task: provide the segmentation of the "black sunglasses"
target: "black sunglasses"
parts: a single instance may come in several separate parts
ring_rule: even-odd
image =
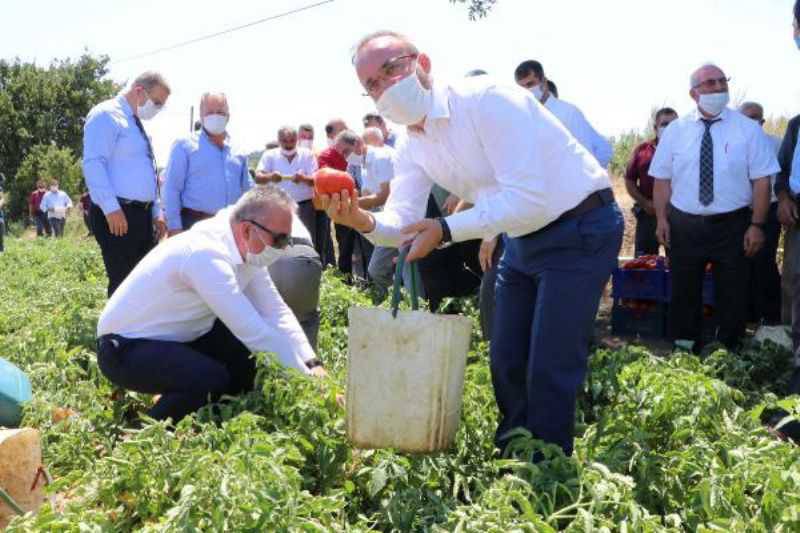
[[[292,240],[290,235],[285,233],[278,233],[271,230],[267,228],[255,221],[251,219],[246,219],[247,222],[249,222],[270,235],[273,241],[272,247],[278,249],[284,249],[287,247],[292,245]]]

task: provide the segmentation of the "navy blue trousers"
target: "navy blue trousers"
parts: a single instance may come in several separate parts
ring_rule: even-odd
[[[501,417],[495,440],[501,451],[509,441],[503,435],[519,426],[530,431],[534,437],[560,446],[568,454],[572,454],[576,398],[586,375],[590,341],[600,298],[612,271],[616,267],[624,226],[623,217],[615,202],[607,204],[575,218],[556,223],[540,231],[518,238],[504,238],[505,250],[499,264],[496,285],[496,302],[490,355],[493,386]]]
[[[220,320],[216,320],[211,330],[199,338],[188,343],[142,339],[130,339],[115,335],[104,336],[98,339],[98,365],[105,376],[115,385],[134,391],[151,394],[161,394],[161,399],[147,412],[148,416],[158,420],[170,418],[176,422],[224,394],[235,395],[252,389],[255,375],[255,363],[250,351],[240,342]]]

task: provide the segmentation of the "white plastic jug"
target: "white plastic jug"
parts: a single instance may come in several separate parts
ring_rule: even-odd
[[[452,444],[460,419],[466,359],[470,343],[471,321],[465,317],[453,315],[438,315],[420,311],[400,311],[395,319],[387,310],[354,307],[349,309],[349,343],[347,401],[347,435],[354,446],[362,448],[392,448],[409,452],[430,452],[447,448]]]

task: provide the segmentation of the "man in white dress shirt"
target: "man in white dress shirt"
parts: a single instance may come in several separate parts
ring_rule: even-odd
[[[178,420],[225,394],[237,394],[252,389],[256,371],[251,352],[273,352],[281,364],[305,374],[325,374],[295,316],[279,295],[266,268],[286,254],[285,249],[289,242],[295,204],[285,192],[273,186],[255,187],[242,196],[236,204],[159,245],[139,263],[110,298],[98,321],[98,365],[106,377],[120,387],[161,396],[147,414],[153,418]]]
[[[595,130],[578,107],[568,102],[558,99],[555,94],[551,93],[544,70],[540,62],[533,60],[527,60],[518,65],[515,71],[516,82],[522,87],[531,91],[534,95],[567,129],[597,160],[603,168],[607,168],[613,154],[613,148],[610,142]]]
[[[312,176],[317,169],[316,159],[311,151],[306,148],[298,147],[298,135],[296,130],[288,125],[278,129],[278,136],[279,148],[265,151],[258,164],[256,172],[256,179],[260,181],[267,180],[274,182],[280,188],[287,192],[292,199],[297,203],[299,218],[310,232],[314,233],[316,224],[316,212],[312,204],[314,182]]]
[[[720,68],[714,65],[703,65],[690,76],[690,96],[697,104],[697,109],[671,123],[662,134],[648,173],[654,178],[654,203],[657,219],[656,237],[669,250],[672,276],[672,295],[669,313],[671,336],[676,340],[693,341],[695,351],[702,349],[705,340],[702,333],[703,315],[702,288],[705,266],[710,262],[713,268],[715,309],[717,323],[716,338],[732,349],[737,348],[745,330],[748,295],[749,267],[747,258],[755,255],[764,243],[764,231],[769,205],[770,176],[780,171],[774,151],[758,124],[726,106],[729,102],[728,79]]]
[[[399,148],[389,197],[383,211],[375,214],[357,207],[346,191],[321,199],[332,219],[355,228],[376,244],[395,247],[411,239],[410,262],[425,257],[442,244],[505,234],[506,247],[499,269],[491,362],[494,389],[501,416],[495,442],[502,450],[509,442],[508,430],[523,426],[536,437],[561,446],[567,454],[572,452],[576,396],[586,374],[589,342],[601,293],[616,263],[623,232],[623,219],[611,193],[609,176],[597,162],[529,92],[480,76],[447,83],[431,77],[432,63],[408,38],[393,32],[378,32],[363,38],[356,47],[353,62],[361,84],[376,103],[379,112],[389,120],[408,127],[408,136]],[[475,206],[444,218],[425,219],[427,200],[434,183]]]

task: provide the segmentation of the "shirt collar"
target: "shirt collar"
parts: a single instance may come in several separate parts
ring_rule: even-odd
[[[221,238],[225,245],[233,265],[240,265],[244,263],[240,252],[236,244],[231,224],[231,220],[232,207],[227,207],[220,210],[214,217],[214,221],[220,229],[221,233]]]
[[[730,109],[726,106],[719,115],[710,119],[706,118],[700,111],[698,107],[693,110],[693,120],[698,122],[702,120],[724,120],[729,117]]]
[[[209,144],[219,149],[222,148],[215,144],[214,144],[210,137],[204,128],[200,129],[199,137]],[[229,146],[229,136],[226,131],[222,149]]]
[[[424,130],[431,121],[445,119],[449,119],[450,114],[449,107],[449,88],[447,84],[438,84],[433,81],[431,91],[431,109],[426,116],[423,128]],[[423,133],[421,131],[409,128],[409,132],[418,133]]]
[[[125,114],[129,117],[133,117],[133,111],[129,103],[126,98],[123,94],[119,94],[115,99]]]

